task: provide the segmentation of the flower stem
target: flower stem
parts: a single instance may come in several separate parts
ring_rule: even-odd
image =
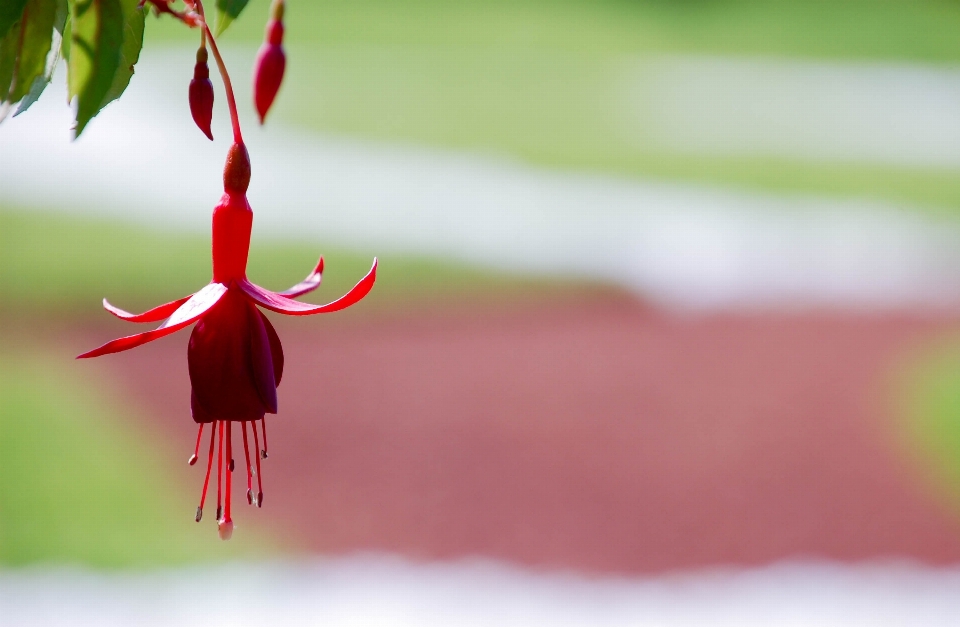
[[[215,38],[206,20],[202,2],[197,0],[196,5],[199,13],[203,20],[203,27],[208,37],[212,52],[216,62],[224,84],[230,112],[235,144],[242,144],[243,142],[235,96],[230,77],[217,45]]]

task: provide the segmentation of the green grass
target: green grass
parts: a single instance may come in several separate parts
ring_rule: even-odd
[[[637,59],[650,54],[738,55],[836,60],[883,60],[950,64],[960,61],[960,4],[951,0],[843,0],[501,0],[340,0],[290,3],[288,11],[289,70],[272,118],[323,133],[501,155],[548,167],[750,190],[879,200],[953,214],[960,210],[960,170],[887,166],[864,163],[827,163],[801,159],[681,154],[657,146],[644,127],[657,124],[626,94],[644,88],[629,70]],[[223,38],[224,45],[261,42],[267,0],[254,0]],[[170,20],[150,20],[146,46],[195,39],[194,35]],[[239,85],[245,85],[247,68],[239,68]]]
[[[86,370],[84,375],[56,352],[46,352],[33,345],[30,351],[0,347],[0,478],[0,566],[19,566],[36,563],[71,563],[104,568],[170,565],[264,554],[278,550],[279,542],[253,522],[246,522],[230,543],[220,542],[211,515],[199,525],[194,522],[196,488],[168,469],[173,453],[123,419],[132,411],[119,402],[104,380]]]
[[[955,510],[960,511],[960,341],[955,337],[935,347],[920,352],[903,367],[897,389],[902,429],[911,454],[923,477],[942,498]]]
[[[620,0],[313,0],[288,3],[288,41],[322,46],[342,44],[372,46],[489,50],[532,49],[595,55],[629,55],[652,52],[800,56],[804,57],[952,61],[960,59],[960,6],[952,0]],[[260,42],[269,0],[253,0],[224,36],[224,41]],[[196,37],[168,19],[147,26],[150,40],[195,41]]]
[[[67,321],[79,318],[106,319],[99,300],[107,296],[115,305],[131,310],[141,310],[194,292],[210,281],[210,242],[208,236],[158,230],[106,219],[72,217],[63,214],[0,210],[0,317],[31,317],[38,314]],[[351,311],[438,304],[465,305],[492,300],[526,299],[570,290],[571,284],[532,280],[409,256],[388,254],[381,257],[377,283],[372,293]],[[262,242],[253,244],[247,272],[252,280],[271,289],[284,289],[302,279],[313,267],[321,251],[326,263],[323,286],[307,299],[316,302],[331,300],[345,292],[368,271],[373,258],[313,244]]]

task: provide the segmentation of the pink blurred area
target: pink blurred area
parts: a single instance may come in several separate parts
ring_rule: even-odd
[[[727,314],[675,317],[624,299],[613,299],[458,313],[384,313],[311,325],[276,322],[287,353],[278,417],[269,417],[270,457],[264,461],[265,505],[258,513],[240,508],[235,517],[263,515],[296,535],[309,550],[327,555],[380,550],[419,559],[487,556],[532,566],[609,573],[657,573],[720,566],[751,566],[800,557],[851,561],[907,558],[940,565],[960,561],[960,523],[910,460],[890,405],[890,380],[901,357],[956,325],[952,319],[891,314]],[[189,382],[183,365],[186,334],[111,358],[109,369],[188,456],[196,432],[189,418]]]

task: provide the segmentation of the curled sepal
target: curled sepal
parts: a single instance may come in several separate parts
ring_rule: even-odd
[[[283,21],[284,3],[280,0],[274,0],[271,10],[271,18],[267,23],[265,40],[259,51],[255,62],[254,73],[254,102],[262,125],[266,116],[276,96],[281,85],[285,69],[285,52],[282,46],[284,31]]]
[[[277,294],[290,298],[294,298],[308,293],[316,289],[321,284],[324,265],[324,258],[321,256],[313,271],[302,281],[288,289]]]
[[[192,296],[188,296],[153,308],[141,314],[134,314],[116,307],[109,303],[107,299],[103,299],[103,305],[104,309],[113,315],[121,319],[129,322],[142,323],[154,322],[165,319],[174,313],[178,308],[189,300]]]
[[[213,140],[211,127],[214,99],[213,85],[209,77],[208,54],[205,47],[200,47],[197,52],[193,78],[189,85],[189,103],[192,116],[197,126],[209,139]]]
[[[325,305],[314,305],[293,300],[287,297],[258,286],[244,279],[238,283],[239,287],[252,299],[262,306],[273,311],[289,315],[309,315],[334,312],[347,308],[364,298],[371,291],[376,279],[377,259],[374,259],[371,270],[346,294],[340,298]]]
[[[90,358],[123,351],[136,347],[175,332],[191,324],[200,318],[216,304],[227,291],[227,287],[218,283],[211,283],[192,296],[171,315],[161,326],[154,330],[117,339],[107,343],[98,348],[78,356],[77,358]]]

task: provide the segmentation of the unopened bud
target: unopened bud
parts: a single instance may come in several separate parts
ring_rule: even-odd
[[[197,53],[194,76],[189,85],[189,101],[192,116],[197,126],[209,139],[213,140],[211,127],[214,97],[213,86],[209,78],[209,68],[207,62],[208,56],[205,47],[201,47]]]
[[[282,44],[284,29],[282,20],[283,10],[283,2],[273,4],[273,17],[267,22],[265,41],[259,51],[255,62],[254,73],[254,101],[262,125],[266,116],[279,90],[285,70],[285,54]]]

